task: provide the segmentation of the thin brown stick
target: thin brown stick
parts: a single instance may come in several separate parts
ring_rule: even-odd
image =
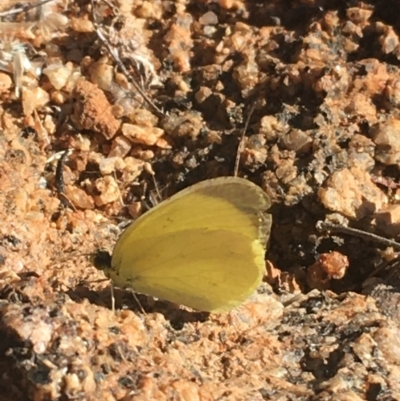
[[[95,20],[94,12],[95,2],[96,1],[92,0],[92,13],[93,23],[95,27],[95,31],[98,37],[103,44],[105,46],[109,53],[130,83],[131,83],[143,98],[149,105],[153,110],[159,118],[164,118],[165,116],[161,109],[158,108],[154,103],[147,95],[125,67],[116,51],[110,44],[106,38],[100,30],[99,26]]]
[[[389,261],[384,261],[373,270],[367,277],[367,279],[370,278],[374,277],[379,273],[382,271],[389,270],[392,266],[392,268],[397,264],[399,263],[400,259],[398,253],[397,256],[393,259]]]
[[[0,13],[0,18],[17,14],[31,10],[31,9],[39,7],[45,4],[56,0],[43,0],[38,3],[34,4],[29,4],[29,3],[18,8],[11,9],[7,11],[4,11]]]
[[[357,229],[348,227],[338,224],[327,222],[318,221],[316,225],[317,230],[320,231],[333,232],[351,235],[359,237],[366,240],[381,244],[388,247],[392,247],[397,250],[400,250],[400,243],[372,233]]]

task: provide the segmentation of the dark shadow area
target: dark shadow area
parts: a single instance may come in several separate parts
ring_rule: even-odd
[[[181,330],[185,323],[199,322],[203,322],[208,319],[209,313],[205,312],[189,311],[182,309],[177,305],[167,301],[157,300],[149,296],[137,293],[134,295],[132,290],[128,289],[122,289],[114,287],[114,294],[116,313],[120,310],[128,309],[138,314],[147,313],[158,313],[162,314],[175,330]],[[79,302],[85,299],[94,304],[111,309],[112,307],[112,294],[110,286],[100,291],[93,291],[87,285],[83,284],[65,292],[74,302]]]

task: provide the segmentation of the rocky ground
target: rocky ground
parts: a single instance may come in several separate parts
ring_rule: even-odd
[[[400,233],[400,77],[399,2],[299,0],[190,0],[32,1],[28,7],[14,0],[5,0],[0,4],[0,211],[0,337],[0,401],[51,400],[226,400],[400,400],[400,355],[398,237]],[[116,312],[111,310],[110,284],[88,258],[98,248],[112,249],[121,231],[121,222],[136,218],[155,202],[203,179],[237,174],[259,184],[271,198],[273,221],[267,258],[265,282],[255,295],[238,309],[223,315],[207,315],[138,294],[143,312],[130,292],[115,288]]]

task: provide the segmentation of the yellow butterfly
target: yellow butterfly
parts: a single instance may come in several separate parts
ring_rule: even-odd
[[[117,242],[111,258],[111,266],[102,268],[117,286],[130,287],[135,291],[203,311],[216,312],[228,311],[242,303],[261,283],[265,269],[265,249],[269,234],[272,220],[270,215],[264,213],[270,206],[269,198],[260,187],[243,178],[233,177],[221,177],[200,182],[176,194],[158,205],[140,217],[125,230]]]

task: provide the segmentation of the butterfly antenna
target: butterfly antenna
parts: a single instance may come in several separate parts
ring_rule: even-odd
[[[155,175],[152,175],[153,182],[155,190],[158,200],[158,202],[160,202],[162,198],[161,199],[161,194],[159,190],[157,181],[155,177]]]
[[[119,185],[117,185],[118,197],[120,202],[123,207],[126,207],[126,204],[124,202],[121,191],[119,188]],[[113,173],[113,177],[115,181],[115,182],[119,182],[118,181],[115,171]]]
[[[241,153],[242,153],[244,149],[245,139],[245,135],[249,125],[251,117],[253,113],[255,108],[256,102],[254,101],[251,107],[244,126],[238,146],[236,156],[234,168],[234,177],[237,177],[238,175],[240,160]]]
[[[145,206],[146,206],[147,210],[149,210],[153,207],[160,203],[162,200],[161,196],[161,192],[159,190],[157,182],[154,175],[152,175],[153,182],[154,186],[154,190],[150,190],[148,198],[149,198],[149,203],[145,200],[143,201]],[[144,200],[145,199],[145,195],[143,195]],[[143,191],[146,192],[146,191],[147,190]]]

